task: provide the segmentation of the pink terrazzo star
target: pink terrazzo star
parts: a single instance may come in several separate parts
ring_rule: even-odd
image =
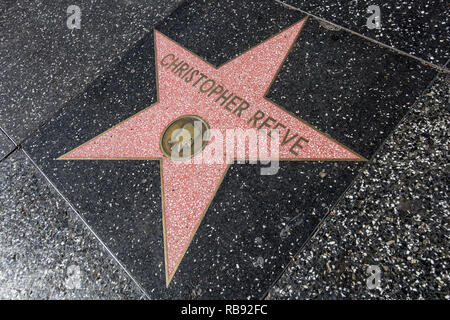
[[[193,237],[229,166],[227,163],[184,163],[165,157],[160,149],[160,139],[165,128],[174,120],[186,115],[195,115],[205,120],[212,129],[223,131],[235,128],[247,129],[251,128],[278,129],[280,139],[279,154],[280,160],[324,160],[359,161],[363,158],[265,98],[265,95],[305,22],[304,19],[239,56],[217,68],[208,63],[159,32],[155,31],[155,41],[158,93],[158,102],[62,156],[58,159],[156,159],[161,161],[163,223],[165,248],[166,285],[170,283]],[[202,152],[193,158],[210,153],[210,142]]]

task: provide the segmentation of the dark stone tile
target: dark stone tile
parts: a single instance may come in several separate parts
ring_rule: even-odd
[[[74,213],[73,211],[22,152],[17,151],[0,163],[0,299],[139,299],[143,293],[124,271],[100,245],[98,241]]]
[[[4,132],[0,129],[0,160],[2,159],[10,153],[15,147],[14,143],[8,138]]]
[[[55,161],[55,159],[155,102],[156,98],[153,34],[149,32],[116,66],[92,83],[88,89],[71,100],[44,126],[24,143],[25,149],[147,291],[151,298],[261,298],[317,227],[365,164],[361,162],[320,162],[282,161],[279,173],[272,176],[259,176],[260,165],[232,165],[219,188],[170,285],[166,289],[161,201],[160,161],[118,160]],[[315,19],[309,19],[269,91],[267,97],[369,159],[401,119],[434,76],[435,71],[410,58],[398,54],[349,33],[325,30]],[[168,18],[158,26],[158,30],[214,65],[225,62],[301,19],[303,15],[271,1],[261,1],[243,4],[234,2],[191,1],[183,4]]]
[[[0,17],[1,30],[0,35],[0,68],[2,72],[0,76],[0,126],[18,143],[45,121],[66,102],[76,94],[84,90],[85,86],[108,68],[113,62],[117,62],[120,56],[166,15],[178,5],[179,0],[151,1],[137,0],[133,1],[121,0],[106,0],[98,1],[80,0],[75,3],[81,8],[81,29],[68,29],[66,22],[68,15],[65,10],[75,2],[68,0],[60,1],[26,1],[19,0],[15,5],[9,8],[8,13]]]
[[[4,1],[0,2],[0,15],[1,15],[5,14],[7,10],[17,2],[17,0],[2,0]]]
[[[450,249],[447,241],[449,220],[448,151],[450,116],[448,107],[449,101],[450,77],[442,75],[429,91],[418,101],[412,112],[395,131],[353,185],[320,230],[296,258],[296,262],[292,264],[270,292],[270,297],[274,299],[450,299],[450,283],[448,253]],[[366,282],[369,275],[366,271],[369,265],[377,265],[380,269],[379,289],[368,289]]]
[[[387,1],[348,1],[344,0],[334,1],[329,0],[321,1],[291,0],[282,0],[282,2],[305,11],[334,23],[398,49],[436,65],[443,66],[449,57],[448,43],[450,39],[450,8],[446,0],[402,1],[391,0]],[[367,20],[373,14],[367,12],[370,5],[378,5],[381,13],[381,29],[368,29]]]

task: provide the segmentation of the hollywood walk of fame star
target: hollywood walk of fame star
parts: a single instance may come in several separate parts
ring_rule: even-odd
[[[59,160],[102,159],[160,160],[166,282],[168,286],[229,167],[229,163],[185,163],[175,160],[163,153],[160,146],[161,136],[166,128],[175,120],[184,116],[192,115],[204,120],[211,128],[217,130],[258,128],[279,130],[280,144],[279,154],[280,160],[315,161],[325,160],[344,161],[365,161],[363,157],[352,151],[270,101],[265,96],[306,21],[303,19],[219,67],[215,67],[162,34],[155,30],[155,58],[157,82],[157,102],[122,122],[60,157]],[[210,153],[211,144],[207,144],[205,148],[192,158]]]

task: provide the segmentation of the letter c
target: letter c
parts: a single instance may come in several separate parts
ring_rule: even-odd
[[[261,308],[261,313],[265,315],[267,315],[267,312],[262,309],[264,309],[268,306],[266,305],[262,305]]]
[[[168,62],[164,64],[165,63],[163,63],[166,58],[170,56],[171,56],[173,60],[175,57],[175,55],[173,54],[169,54],[165,56],[161,61],[161,64],[162,66],[166,66],[170,63]]]

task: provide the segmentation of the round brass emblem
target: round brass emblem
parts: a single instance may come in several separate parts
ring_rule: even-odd
[[[174,160],[184,160],[192,157],[203,150],[208,142],[209,134],[209,125],[202,119],[199,117],[190,115],[181,117],[171,122],[163,131],[160,142],[160,148],[164,155]]]

